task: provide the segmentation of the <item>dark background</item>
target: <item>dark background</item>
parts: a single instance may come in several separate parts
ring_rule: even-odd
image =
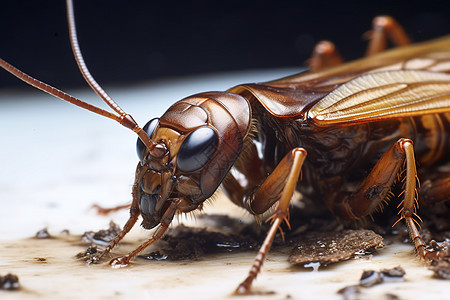
[[[329,39],[336,43],[341,53],[347,60],[357,58],[364,53],[366,43],[362,40],[362,34],[370,28],[372,17],[381,14],[391,14],[403,25],[413,41],[421,41],[450,33],[450,11],[448,1],[279,1],[185,1],[181,2],[165,1],[87,1],[74,1],[79,39],[86,61],[92,73],[99,83],[106,86],[134,83],[160,78],[233,70],[301,66],[310,54],[314,44],[321,39]],[[62,89],[85,85],[72,57],[68,39],[64,1],[58,0],[34,1],[16,0],[2,2],[0,9],[0,57],[33,76]],[[0,88],[22,86],[21,82],[2,70],[0,74]]]

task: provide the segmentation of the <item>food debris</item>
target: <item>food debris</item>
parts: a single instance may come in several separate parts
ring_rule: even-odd
[[[450,259],[446,259],[446,260],[433,261],[432,264],[433,265],[429,268],[434,272],[434,277],[436,278],[450,280]]]
[[[92,246],[96,246],[100,248],[106,248],[109,244],[121,231],[121,227],[112,221],[111,221],[109,225],[109,228],[107,229],[100,230],[96,232],[92,231],[88,231],[83,234],[81,238],[83,243],[88,244]]]
[[[352,285],[343,288],[339,290],[338,291],[337,293],[342,295],[345,300],[355,299],[361,294],[361,290],[360,286],[356,285]]]
[[[230,233],[241,232],[245,226],[250,226],[241,220],[236,218],[233,218],[227,215],[213,214],[205,214],[197,216],[197,220],[201,226],[207,227],[222,232],[226,233]]]
[[[437,260],[431,262],[431,266],[430,268],[434,273],[434,277],[436,278],[450,280],[450,243],[446,241],[441,243],[438,243],[434,241],[433,240],[430,244],[434,251],[440,251],[446,254],[444,254],[444,255]]]
[[[384,269],[378,272],[373,270],[369,270],[363,271],[360,281],[360,286],[369,287],[389,281],[394,281],[403,280],[404,275],[406,274],[403,268],[399,266],[391,269]]]
[[[148,260],[154,260],[158,261],[165,260],[168,258],[168,255],[162,254],[158,251],[154,251],[146,255],[141,256],[139,256]]]
[[[242,232],[232,233],[223,233],[215,231],[211,231],[205,228],[188,227],[183,225],[179,225],[166,233],[158,246],[158,250],[154,251],[149,254],[140,256],[140,257],[151,260],[182,260],[197,259],[208,254],[224,252],[232,252],[250,249],[258,249],[260,242],[250,235],[242,234]]]
[[[86,251],[81,252],[76,255],[76,258],[81,259],[83,259],[87,261],[91,256],[98,253],[97,247],[95,246],[91,246],[87,248]]]
[[[18,276],[14,274],[8,273],[8,274],[4,276],[0,276],[0,289],[7,290],[16,290],[20,288],[20,285]]]
[[[197,259],[208,254],[224,252],[231,252],[258,249],[265,237],[267,230],[252,223],[248,225],[237,219],[218,215],[206,215],[201,217],[201,223],[208,225],[208,228],[188,227],[182,225],[169,229],[159,243],[154,247],[150,253],[139,257],[151,260],[182,260]],[[305,235],[290,235],[291,232],[287,231],[289,238],[285,243],[279,236],[275,239],[273,247],[295,247],[290,257],[291,264],[300,264],[317,263],[311,267],[327,264],[348,258],[355,255],[364,254],[370,249],[383,246],[382,237],[370,230],[356,230],[334,231],[325,230],[321,232],[315,232]]]
[[[40,239],[48,239],[53,237],[49,234],[49,233],[47,228],[44,228],[42,229],[37,232],[36,231],[35,238]]]
[[[67,229],[65,229],[61,231],[61,235],[66,235],[66,236],[70,235],[70,231]]]
[[[316,262],[325,265],[347,259],[359,254],[365,254],[369,249],[383,247],[382,237],[371,230],[363,230],[349,230],[326,232],[313,232],[299,238],[296,246],[291,252],[289,258],[289,262],[293,264],[306,264]]]
[[[83,234],[81,238],[82,242],[86,244],[90,245],[86,250],[77,254],[76,258],[80,259],[89,263],[98,263],[101,252],[98,250],[104,250],[109,244],[121,231],[121,227],[112,221],[110,221],[108,229],[103,229],[96,232],[92,231],[88,231]]]
[[[47,259],[42,257],[35,257],[35,259],[37,262],[41,262],[46,263],[47,261]]]
[[[406,273],[401,266],[399,266],[389,269],[382,269],[381,271],[367,270],[363,271],[358,285],[351,285],[343,288],[337,291],[337,293],[342,295],[346,300],[352,299],[365,298],[361,296],[362,292],[362,288],[368,288],[381,283],[393,281],[402,281]],[[385,295],[387,299],[398,299],[397,295],[390,293]]]

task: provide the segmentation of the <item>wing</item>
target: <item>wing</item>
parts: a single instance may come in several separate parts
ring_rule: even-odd
[[[341,102],[343,99],[336,95],[330,96],[342,86],[341,90],[350,89],[349,96],[356,85],[349,83],[356,79],[366,90],[371,88],[370,83],[364,84],[363,80],[368,80],[372,83],[377,82],[380,86],[383,77],[382,72],[400,71],[397,73],[391,73],[400,83],[402,75],[409,74],[406,81],[410,82],[416,77],[420,77],[424,83],[432,80],[429,73],[420,75],[409,73],[401,73],[401,71],[428,71],[438,73],[450,73],[450,35],[433,41],[422,43],[387,51],[377,55],[361,59],[319,72],[305,72],[277,80],[258,84],[248,84],[236,86],[228,91],[242,95],[248,99],[254,99],[264,106],[266,110],[277,117],[296,117],[307,114],[308,109],[314,106],[313,112],[309,111],[309,117],[314,117],[314,121],[320,125],[335,124],[346,120],[329,119],[336,111],[321,111],[327,107],[332,107],[331,102]],[[359,104],[355,101],[360,101],[361,110],[367,100],[361,97],[351,102],[346,102],[348,107]],[[418,111],[416,107],[417,114],[428,111],[428,107],[423,107]],[[358,117],[353,116],[353,122],[364,121]],[[386,105],[391,106],[392,102],[384,98]],[[392,80],[387,74],[385,80]],[[378,87],[379,93],[384,88]],[[367,106],[365,111],[371,111]],[[442,85],[443,93],[446,88]],[[372,75],[379,72],[379,75]],[[445,101],[444,105],[449,105]],[[442,102],[436,104],[443,105]],[[375,99],[366,99],[370,101]]]
[[[408,70],[397,70],[393,71],[384,71],[366,74],[358,77],[338,87],[314,105],[309,111],[308,115],[318,126],[334,124],[367,122],[399,117],[417,116],[423,114],[450,112],[450,74],[426,71]]]

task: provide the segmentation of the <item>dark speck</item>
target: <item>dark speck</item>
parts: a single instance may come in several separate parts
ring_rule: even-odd
[[[40,230],[35,234],[35,238],[40,239],[45,239],[52,238],[52,237],[49,233],[47,229],[48,228],[45,228]]]
[[[16,290],[20,288],[19,280],[18,276],[10,273],[4,276],[0,276],[0,289],[7,290]]]

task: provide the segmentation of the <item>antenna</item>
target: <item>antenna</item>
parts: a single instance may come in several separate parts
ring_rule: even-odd
[[[130,115],[123,111],[121,107],[103,90],[90,73],[85,63],[81,53],[77,37],[76,30],[74,13],[72,0],[66,0],[69,31],[71,44],[75,59],[82,74],[86,81],[91,87],[117,114],[112,113],[103,109],[85,102],[66,93],[34,78],[23,72],[0,58],[0,66],[11,74],[32,86],[58,98],[95,113],[116,121],[125,127],[134,131],[149,150],[156,157],[162,156],[166,149],[161,149],[157,143],[153,142],[143,129],[137,123]]]

